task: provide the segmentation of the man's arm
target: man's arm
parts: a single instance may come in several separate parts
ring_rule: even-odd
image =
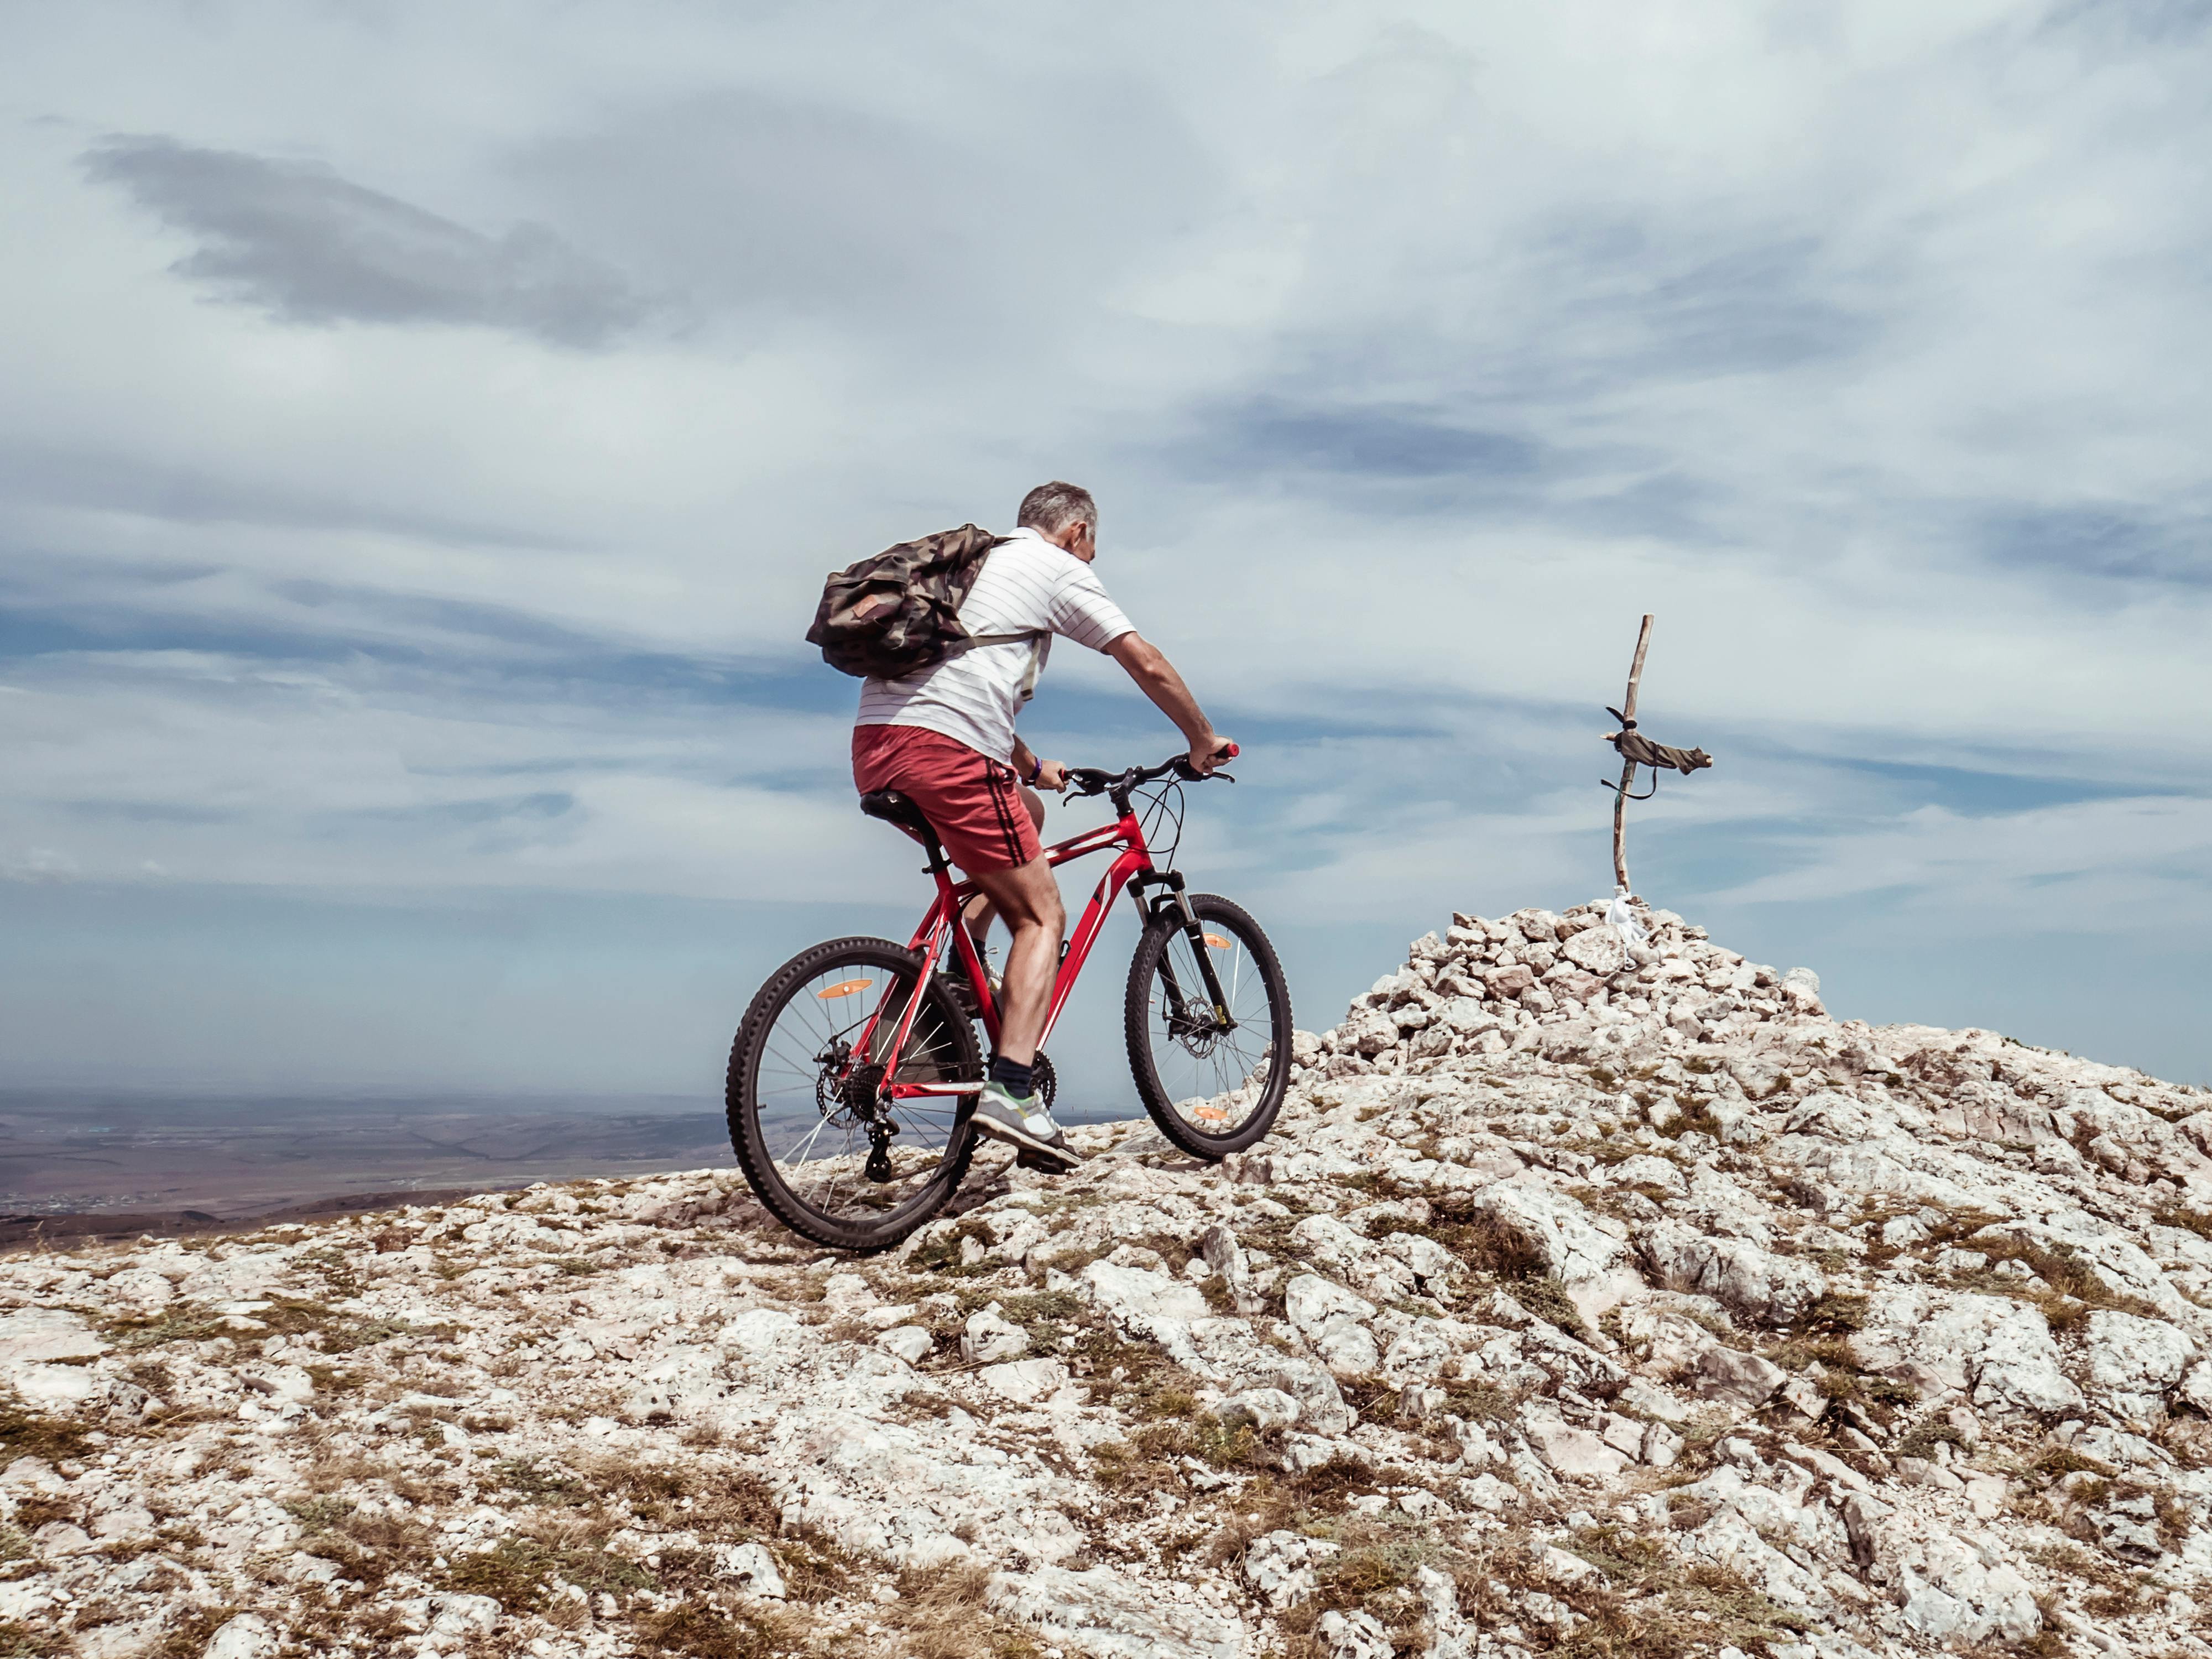
[[[1107,653],[1121,664],[1146,696],[1178,727],[1189,744],[1189,764],[1201,775],[1209,775],[1222,760],[1221,753],[1229,741],[1216,732],[1177,671],[1161,652],[1133,631],[1121,635],[1107,647]]]

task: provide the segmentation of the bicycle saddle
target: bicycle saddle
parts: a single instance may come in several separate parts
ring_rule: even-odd
[[[906,830],[927,841],[934,840],[933,833],[921,809],[908,798],[896,790],[881,790],[861,794],[860,805],[864,814]]]

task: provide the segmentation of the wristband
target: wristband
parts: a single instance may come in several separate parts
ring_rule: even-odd
[[[1034,787],[1041,775],[1042,763],[1042,757],[1033,756],[1033,765],[1028,778],[1024,781],[1027,785]]]

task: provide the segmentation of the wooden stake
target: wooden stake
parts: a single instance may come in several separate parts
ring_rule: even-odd
[[[1624,894],[1631,890],[1625,852],[1625,807],[1634,777],[1635,762],[1625,762],[1616,794],[1613,830],[1613,863],[1618,890]],[[1644,668],[1654,619],[1651,614],[1645,614],[1642,621],[1621,713],[1627,720],[1634,720],[1641,675]]]

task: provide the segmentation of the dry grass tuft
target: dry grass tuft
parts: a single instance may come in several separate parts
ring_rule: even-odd
[[[902,1598],[884,1609],[883,1617],[902,1633],[902,1652],[915,1659],[1032,1659],[1042,1651],[1027,1633],[993,1616],[988,1607],[989,1570],[976,1564],[902,1573],[897,1582]]]
[[[19,1404],[0,1404],[0,1466],[24,1455],[52,1462],[85,1455],[87,1450],[86,1429],[64,1419],[46,1416]]]
[[[45,1659],[70,1653],[70,1646],[66,1638],[53,1630],[36,1630],[14,1621],[0,1622],[0,1659]]]
[[[657,1588],[656,1577],[638,1564],[605,1550],[605,1531],[574,1526],[541,1528],[501,1540],[493,1549],[457,1558],[440,1577],[446,1589],[492,1596],[509,1613],[538,1613],[553,1601],[562,1583],[574,1584],[589,1594]]]
[[[790,1615],[751,1606],[730,1613],[696,1601],[686,1601],[647,1616],[639,1626],[647,1652],[686,1656],[688,1659],[767,1659],[768,1656],[790,1650],[804,1640]]]
[[[144,1652],[142,1659],[200,1659],[216,1631],[242,1609],[231,1604],[210,1607],[181,1604],[173,1607],[169,1623],[156,1643]],[[27,1649],[28,1653],[67,1652],[67,1647],[51,1649]]]

